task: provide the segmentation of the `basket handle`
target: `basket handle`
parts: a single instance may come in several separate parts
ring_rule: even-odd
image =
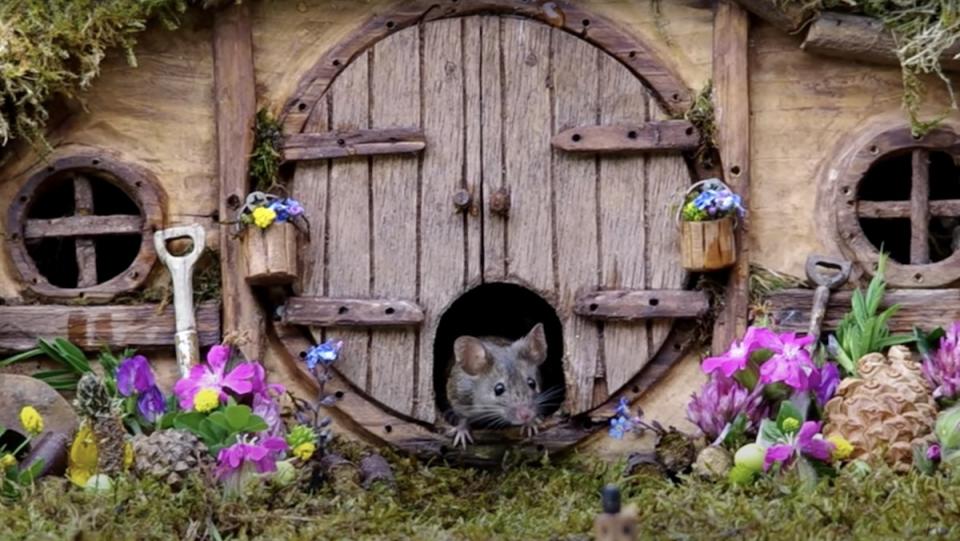
[[[696,189],[702,186],[713,185],[724,188],[732,192],[732,191],[728,185],[718,178],[707,178],[693,183],[684,193],[680,205],[679,205],[675,214],[675,219],[678,229],[682,221],[682,212],[687,196],[691,194]],[[735,226],[737,221],[735,218]]]

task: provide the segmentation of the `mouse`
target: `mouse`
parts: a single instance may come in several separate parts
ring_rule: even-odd
[[[449,364],[446,387],[450,408],[448,419],[453,426],[449,434],[453,437],[453,445],[465,448],[473,439],[470,429],[470,424],[483,423],[495,427],[522,426],[525,438],[538,433],[538,425],[542,420],[540,410],[552,393],[543,391],[539,368],[547,358],[547,345],[543,324],[538,322],[525,336],[515,341],[495,336],[477,337],[466,335],[456,338],[453,347],[453,358]]]

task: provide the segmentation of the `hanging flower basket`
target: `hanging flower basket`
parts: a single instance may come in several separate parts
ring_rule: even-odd
[[[293,199],[279,197],[261,192],[253,192],[247,198],[245,205],[241,209],[238,224],[240,229],[242,253],[246,266],[246,282],[255,285],[286,285],[291,283],[298,277],[298,242],[300,233],[308,230],[302,207]]]
[[[715,271],[730,267],[736,262],[735,230],[738,217],[742,217],[744,213],[740,197],[731,191],[729,187],[718,179],[707,179],[693,184],[687,191],[678,213],[678,220],[680,224],[682,265],[687,270],[697,272]]]

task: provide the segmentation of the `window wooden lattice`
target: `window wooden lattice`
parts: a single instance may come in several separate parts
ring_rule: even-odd
[[[886,278],[891,285],[903,287],[940,287],[960,279],[960,251],[955,251],[938,261],[931,257],[929,237],[931,218],[960,219],[960,198],[931,199],[931,154],[943,153],[955,159],[960,154],[960,137],[952,128],[937,128],[921,138],[914,138],[906,126],[880,132],[847,155],[836,170],[834,196],[838,232],[842,249],[868,273],[872,273],[880,253],[878,242],[869,238],[864,229],[863,221],[898,220],[909,221],[909,254],[897,262],[894,257],[889,262]],[[866,177],[872,168],[885,165],[885,160],[909,155],[910,178],[898,178],[892,167],[883,173],[890,175],[879,188],[909,181],[909,196],[899,200],[862,200],[860,196]],[[960,179],[949,179],[954,183]]]
[[[151,175],[138,167],[116,161],[102,155],[76,155],[58,159],[31,175],[9,207],[7,218],[7,247],[12,261],[23,279],[27,290],[42,297],[57,298],[80,298],[105,301],[141,286],[156,260],[152,237],[153,232],[162,226],[163,217],[159,190]],[[51,239],[71,239],[74,254],[64,254],[59,257],[70,257],[71,261],[64,261],[64,265],[76,265],[76,286],[54,283],[42,272],[28,246]],[[99,257],[119,257],[110,239],[131,238],[138,244],[136,253],[127,269],[98,277],[98,250],[105,251]],[[33,208],[49,204],[51,188],[59,186],[62,193],[72,193],[72,200],[66,210],[54,216],[37,216]],[[98,206],[104,206],[104,188],[122,192],[117,200],[130,207],[129,213],[100,212]]]

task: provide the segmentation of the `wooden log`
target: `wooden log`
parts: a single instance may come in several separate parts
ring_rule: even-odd
[[[561,131],[552,138],[551,143],[555,148],[569,152],[588,152],[605,154],[671,150],[692,150],[699,146],[699,134],[691,122],[684,120],[665,120],[653,121],[638,125],[609,125],[581,126]]]
[[[723,307],[714,326],[712,347],[714,352],[725,351],[736,337],[742,335],[746,330],[749,307],[749,250],[746,240],[750,219],[749,206],[750,184],[750,121],[748,32],[749,20],[747,12],[730,0],[721,0],[717,7],[714,22],[714,40],[713,67],[715,91],[717,135],[726,183],[742,198],[742,205],[749,210],[736,231],[736,262],[728,278]]]
[[[863,218],[911,218],[912,206],[910,201],[857,201],[857,215]],[[929,215],[937,217],[960,217],[960,200],[935,200],[929,202]]]
[[[575,313],[582,316],[597,319],[620,321],[631,321],[656,318],[676,318],[699,317],[706,313],[710,307],[709,299],[706,293],[702,291],[670,290],[609,290],[589,293],[578,297],[574,309]]]
[[[66,471],[68,463],[68,448],[70,441],[66,434],[59,432],[48,432],[40,435],[38,439],[32,441],[29,454],[24,458],[19,467],[21,471],[27,470],[41,461],[36,477],[41,477],[47,475],[62,475]]]
[[[903,289],[899,290],[888,290],[881,304],[881,310],[898,303],[902,306],[890,319],[890,327],[893,332],[909,333],[915,325],[927,330],[940,326],[946,327],[960,318],[960,289],[944,289],[922,290]],[[801,289],[786,289],[771,293],[765,298],[764,313],[770,316],[780,330],[787,331],[805,332],[809,324],[815,290]],[[833,292],[829,300],[822,328],[824,332],[836,329],[844,314],[851,310],[852,290]]]
[[[812,9],[806,9],[794,2],[778,2],[778,0],[735,0],[738,4],[761,19],[785,32],[793,33],[801,29],[804,25],[816,12]]]
[[[249,159],[253,144],[253,124],[256,112],[255,81],[253,62],[252,33],[248,3],[230,6],[216,12],[213,36],[219,191],[219,217],[224,221],[233,219],[245,198],[248,190],[247,171]],[[252,291],[246,285],[243,275],[245,268],[241,260],[241,249],[239,241],[231,235],[221,234],[220,239],[220,256],[223,298],[223,329],[225,333],[238,333],[244,337],[237,346],[247,359],[262,359],[264,350],[264,320]]]
[[[889,65],[900,65],[895,51],[897,46],[891,33],[880,20],[870,17],[834,12],[823,12],[811,25],[801,47],[805,51],[826,56],[871,63]],[[960,52],[960,41],[947,49],[940,57],[940,64],[945,71],[960,71],[960,60],[955,58]]]
[[[415,153],[423,150],[427,144],[422,130],[411,128],[386,128],[384,129],[365,129],[346,131],[332,131],[320,133],[302,133],[289,135],[284,138],[283,155],[286,161],[327,159],[354,156]]]
[[[259,285],[281,285],[293,283],[298,276],[298,230],[292,223],[275,223],[264,229],[249,225],[243,232],[242,251],[247,271],[245,279],[247,283]]]
[[[412,301],[384,299],[364,299],[309,297],[290,297],[287,302],[283,311],[283,321],[287,324],[307,325],[322,327],[366,327],[419,325],[424,319],[424,310]]]
[[[681,222],[681,244],[682,264],[687,270],[700,272],[720,270],[729,267],[735,263],[737,258],[735,235],[735,222],[733,217],[727,217],[719,220],[696,222],[685,221]]]
[[[134,215],[109,215],[105,216],[75,216],[47,219],[31,219],[26,221],[24,229],[24,238],[29,239],[48,237],[62,237],[131,234],[140,234],[143,228],[144,220],[142,216]]]
[[[23,351],[35,347],[37,336],[46,338],[61,337],[66,338],[82,349],[89,351],[98,351],[104,344],[113,348],[130,346],[138,348],[151,347],[173,347],[175,330],[174,306],[169,305],[160,310],[157,304],[80,306],[60,305],[29,305],[0,307],[0,352]],[[196,310],[196,324],[200,344],[206,346],[219,343],[220,333],[219,302],[209,301],[200,304]]]

